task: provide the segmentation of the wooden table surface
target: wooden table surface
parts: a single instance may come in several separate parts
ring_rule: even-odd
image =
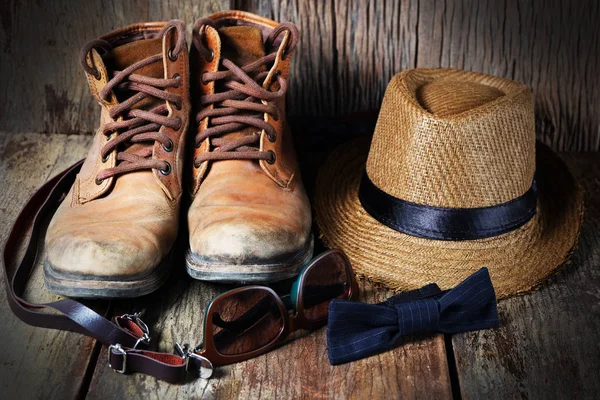
[[[600,160],[597,153],[572,153],[562,155],[586,189],[586,216],[578,248],[570,263],[537,292],[499,302],[501,328],[471,333],[407,338],[394,350],[349,364],[333,367],[328,364],[324,329],[300,335],[278,349],[255,359],[218,369],[213,380],[191,379],[186,384],[172,385],[144,375],[118,375],[107,367],[105,347],[81,335],[31,327],[21,322],[11,313],[4,296],[0,297],[2,360],[0,364],[0,397],[5,399],[72,398],[108,399],[113,398],[354,398],[509,399],[598,398],[600,391],[600,208]],[[0,238],[3,245],[12,223],[22,205],[37,186],[85,155],[91,140],[91,136],[32,134],[0,135]],[[225,290],[224,286],[202,283],[188,278],[179,262],[169,282],[157,292],[136,300],[93,303],[94,307],[109,314],[146,309],[145,321],[151,326],[154,348],[170,352],[174,342],[198,344],[201,340],[204,309],[212,297]],[[29,285],[27,298],[37,302],[58,298],[44,288],[41,271],[38,267]],[[375,302],[391,294],[362,282],[362,301]],[[304,165],[313,165],[313,160],[304,158]],[[314,178],[309,170],[304,180]]]

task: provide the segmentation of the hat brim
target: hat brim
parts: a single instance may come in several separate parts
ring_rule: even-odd
[[[380,223],[365,211],[358,198],[358,188],[365,166],[369,144],[367,138],[361,138],[340,146],[330,155],[320,171],[317,179],[315,201],[316,217],[325,245],[331,248],[341,248],[348,255],[358,276],[363,277],[396,291],[410,290],[435,282],[443,289],[451,288],[482,267],[488,267],[498,299],[532,290],[568,259],[577,242],[583,217],[583,192],[561,159],[546,146],[538,142],[536,149],[536,179],[538,187],[538,201],[536,215],[526,224],[514,231],[490,238],[455,242],[424,239],[398,232]]]

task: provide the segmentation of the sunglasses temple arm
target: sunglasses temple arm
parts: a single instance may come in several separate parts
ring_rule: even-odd
[[[292,303],[292,299],[290,295],[289,295],[280,296],[280,297],[283,303],[287,310],[291,310],[294,309],[295,305]]]

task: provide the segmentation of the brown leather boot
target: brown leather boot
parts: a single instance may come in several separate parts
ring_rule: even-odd
[[[119,29],[85,45],[80,57],[92,93],[102,107],[100,126],[95,135],[92,146],[71,189],[51,221],[46,236],[45,280],[49,290],[58,294],[77,297],[131,297],[143,295],[156,289],[165,281],[168,271],[168,255],[177,237],[185,138],[189,117],[189,66],[184,24],[179,20],[166,23],[141,23]]]
[[[192,201],[188,214],[190,248],[186,256],[187,271],[195,279],[228,282],[267,282],[293,277],[312,256],[313,246],[310,205],[303,186],[293,147],[293,139],[286,120],[285,100],[291,55],[299,39],[299,32],[294,25],[287,23],[280,24],[253,14],[237,11],[225,11],[195,22],[194,31],[194,44],[191,51],[192,86],[191,90],[197,114],[197,130],[193,172]]]

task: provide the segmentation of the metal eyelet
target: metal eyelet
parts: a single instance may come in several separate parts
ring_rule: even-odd
[[[106,156],[102,157],[102,163],[104,163],[108,162],[109,158],[110,155],[108,153]]]
[[[179,117],[177,117],[178,123],[178,125],[176,129],[174,130],[178,130],[181,129],[182,125],[182,119]]]
[[[276,159],[276,157],[275,153],[271,150],[267,151],[270,153],[270,158],[266,160],[267,162],[267,163],[271,164],[271,165],[275,163]]]
[[[165,146],[164,144],[163,147],[164,151],[169,152],[173,151],[174,145],[172,140],[169,140],[167,145]]]
[[[214,59],[214,50],[210,48],[209,47],[210,53],[211,53],[210,58],[205,58],[207,62],[212,62]]]
[[[275,114],[271,115],[271,116],[273,120],[277,121],[279,120],[279,116],[278,114]]]
[[[176,110],[181,110],[182,106],[180,103],[171,103]]]
[[[175,48],[173,47],[169,49],[168,54],[168,58],[173,62],[177,61],[178,57],[178,55],[173,54],[173,52]]]
[[[198,162],[197,159],[194,159],[193,164],[196,169],[200,168],[201,164],[201,163]]]
[[[97,184],[98,186],[102,184],[104,180],[105,179],[99,179],[97,176],[95,179],[96,186]]]
[[[96,80],[99,81],[102,79],[102,75],[100,71],[97,67],[96,68],[95,66],[93,75]]]
[[[180,78],[180,74],[179,73],[175,73],[172,77],[172,79],[175,79]],[[180,84],[177,84],[177,85],[173,87],[178,88],[180,87]]]
[[[276,141],[277,137],[277,135],[275,134],[271,135],[267,135],[268,140],[273,143],[274,142]]]
[[[166,162],[166,165],[164,169],[159,169],[160,173],[165,176],[170,174],[171,172],[171,166],[169,162]]]

